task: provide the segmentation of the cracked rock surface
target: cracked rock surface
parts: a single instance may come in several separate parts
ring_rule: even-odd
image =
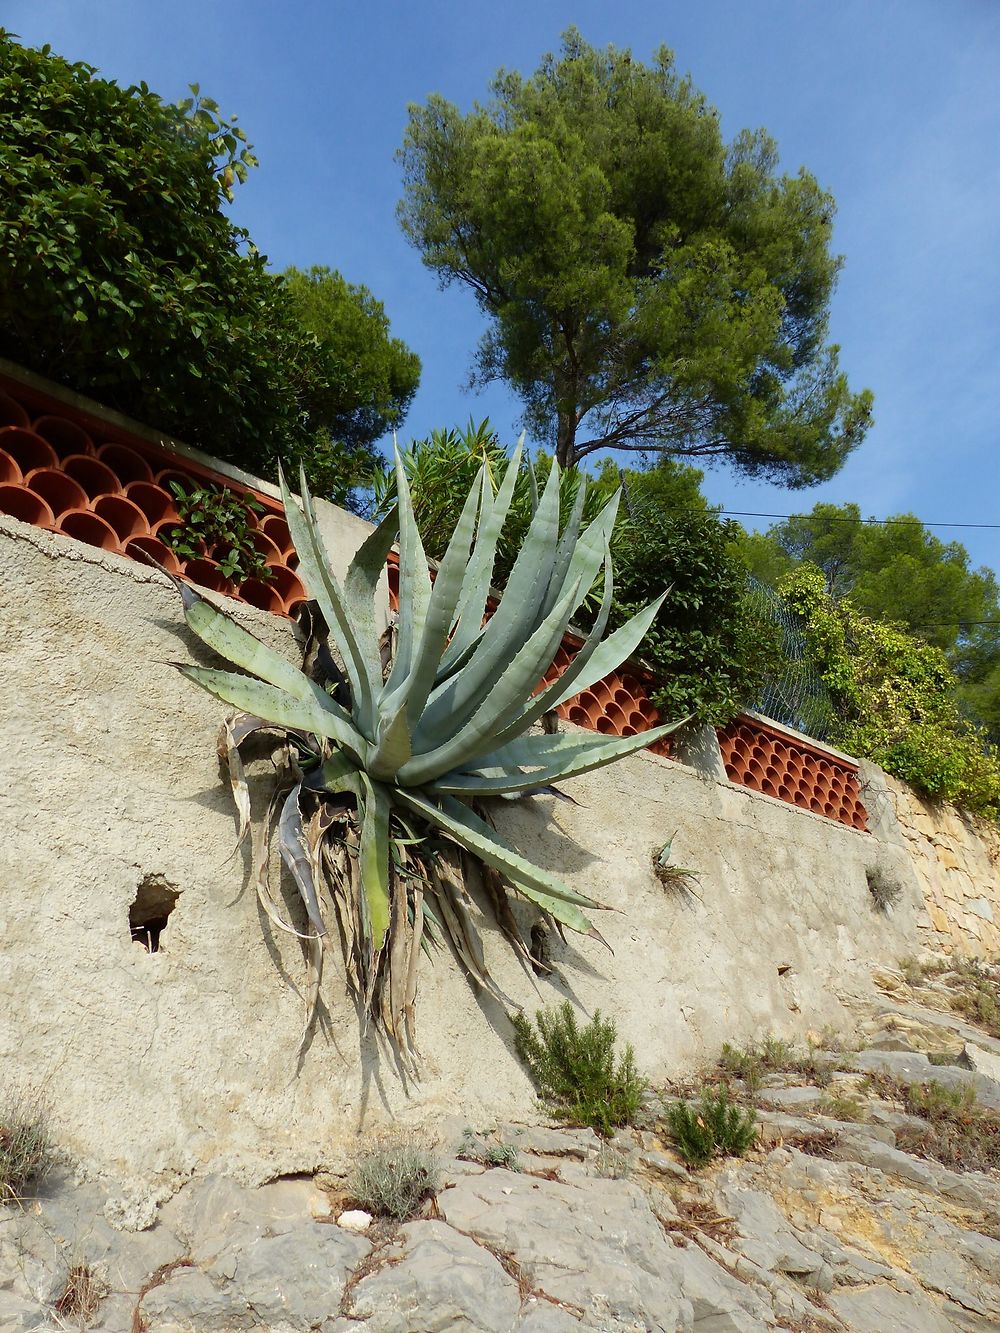
[[[415,1219],[400,1225],[376,1219],[362,1235],[336,1224],[349,1203],[334,1176],[287,1178],[256,1189],[221,1176],[193,1180],[162,1206],[123,1207],[115,1191],[53,1171],[34,1200],[0,1210],[0,1331],[87,1329],[109,1333],[413,1333],[573,1333],[749,1333],[777,1328],[803,1333],[934,1333],[1000,1329],[1000,1171],[957,1171],[906,1151],[896,1137],[912,1130],[913,1116],[895,1109],[857,1075],[872,1071],[974,1085],[981,1106],[995,1106],[1000,1085],[986,1069],[995,1042],[947,1015],[936,1014],[935,1047],[944,1029],[961,1037],[950,1065],[928,1064],[914,1035],[931,1021],[908,1001],[880,1009],[863,1056],[847,1056],[827,1087],[864,1100],[865,1119],[838,1122],[822,1096],[777,1096],[779,1077],[760,1093],[762,1133],[756,1151],[697,1172],[685,1169],[659,1131],[622,1132],[612,1145],[625,1178],[607,1178],[608,1154],[592,1132],[507,1124],[465,1139],[462,1150],[489,1161],[489,1144],[511,1150],[503,1167],[455,1158],[445,1168],[443,1188]],[[84,1265],[98,1294],[89,1312],[66,1309],[67,1276]]]

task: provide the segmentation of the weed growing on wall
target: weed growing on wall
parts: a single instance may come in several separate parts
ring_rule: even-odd
[[[173,480],[169,485],[173,493],[180,520],[178,526],[164,529],[164,539],[174,552],[185,559],[196,559],[205,548],[217,560],[225,577],[239,583],[251,577],[268,581],[274,574],[254,545],[247,510],[263,514],[263,506],[250,495],[238,495],[226,487],[185,485]]]
[[[874,908],[884,914],[888,914],[900,899],[903,889],[901,882],[886,871],[884,867],[876,865],[866,871],[867,884]]]
[[[37,1095],[9,1088],[0,1101],[0,1203],[17,1201],[46,1174],[54,1159],[54,1148],[48,1124],[48,1108]]]

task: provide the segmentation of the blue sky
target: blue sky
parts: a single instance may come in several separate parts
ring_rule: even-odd
[[[100,0],[4,0],[0,21],[29,44],[49,43],[68,58],[85,59],[121,82],[144,81],[168,98],[180,98],[195,81],[243,124],[262,163],[238,194],[234,212],[275,266],[329,264],[383,299],[394,328],[424,359],[423,380],[402,436],[487,415],[511,436],[520,410],[515,399],[499,386],[474,396],[461,390],[482,325],[470,293],[442,290],[403,239],[394,216],[401,183],[394,153],[402,138],[407,105],[437,91],[464,107],[485,96],[489,79],[501,64],[530,72],[571,23],[592,43],[629,46],[640,60],[664,42],[720,112],[727,138],[744,126],[767,128],[778,141],[785,170],[807,166],[839,202],[835,245],[847,258],[832,309],[832,333],[854,387],[870,386],[876,394],[876,425],[839,477],[806,493],[737,480],[722,467],[708,471],[705,489],[713,500],[737,510],[800,511],[819,500],[856,500],[868,515],[911,510],[927,520],[1000,524],[1000,357],[1000,3],[992,0],[604,0],[513,0],[487,5],[468,0],[424,0],[419,4],[306,0],[280,6],[273,0]],[[976,562],[1000,567],[1000,532],[939,532],[964,541]]]

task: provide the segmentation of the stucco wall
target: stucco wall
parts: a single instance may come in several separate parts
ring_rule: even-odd
[[[90,1168],[163,1181],[212,1166],[258,1177],[312,1167],[335,1155],[361,1123],[452,1114],[464,1124],[533,1114],[534,1096],[511,1050],[509,1024],[495,1003],[474,994],[449,956],[423,966],[417,1013],[426,1069],[420,1083],[404,1086],[387,1055],[360,1036],[338,967],[327,969],[324,1023],[300,1061],[302,957],[296,941],[264,929],[241,854],[233,858],[234,817],[215,759],[215,735],[225,710],[182,678],[169,663],[212,658],[182,627],[176,595],[157,572],[11,520],[0,522],[0,814],[0,1067],[4,1080],[30,1081],[47,1093],[60,1140]],[[530,1010],[571,992],[585,1008],[613,1015],[651,1077],[693,1064],[727,1040],[740,1041],[769,1030],[789,1036],[847,1022],[851,998],[870,994],[869,968],[917,950],[922,897],[903,839],[887,814],[872,836],[645,754],[565,785],[577,804],[548,798],[502,811],[503,825],[529,856],[555,868],[610,907],[599,922],[613,952],[575,937],[553,949],[565,983],[527,977],[485,925],[489,963],[505,992]],[[127,912],[139,885],[150,878],[180,892],[157,954],[130,941]],[[651,850],[674,835],[674,860],[697,869],[697,897],[666,891],[651,873]],[[897,869],[904,896],[890,917],[874,914],[864,872],[878,857]],[[289,623],[238,605],[235,614],[263,637],[295,654]]]

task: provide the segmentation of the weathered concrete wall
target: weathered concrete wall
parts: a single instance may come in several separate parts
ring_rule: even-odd
[[[212,1166],[257,1178],[319,1165],[364,1123],[450,1114],[472,1123],[532,1116],[534,1095],[512,1052],[509,1024],[497,1004],[474,995],[450,956],[423,966],[418,1017],[426,1071],[420,1083],[404,1086],[388,1057],[363,1040],[338,967],[327,969],[324,1023],[300,1061],[295,1056],[302,1024],[302,955],[296,941],[267,929],[245,879],[246,857],[232,855],[235,821],[215,756],[215,736],[225,709],[184,680],[169,663],[212,658],[182,627],[176,595],[157,572],[11,520],[0,523],[0,813],[0,1069],[3,1081],[26,1080],[44,1088],[66,1148],[94,1169],[166,1182]],[[571,993],[585,1007],[613,1015],[652,1077],[769,1029],[788,1036],[847,1021],[851,999],[870,994],[869,969],[917,950],[922,899],[901,835],[865,835],[656,757],[640,756],[566,785],[577,804],[549,799],[503,812],[505,827],[528,855],[555,868],[612,909],[599,920],[612,952],[589,940],[556,941],[553,954],[564,982],[530,979],[508,956],[495,930],[484,924],[488,960],[503,990],[529,1010]],[[157,954],[130,941],[128,913],[140,885],[153,881],[180,893]],[[666,891],[651,872],[651,852],[674,834],[674,860],[699,872],[696,897]],[[864,872],[877,856],[896,867],[906,887],[891,916],[874,914]],[[289,624],[237,605],[235,614],[265,639],[295,651]]]
[[[934,950],[959,950],[969,957],[1000,958],[1000,830],[997,826],[948,804],[919,797],[910,787],[894,778],[887,778],[887,795],[923,892],[926,909],[918,919],[924,947]]]

